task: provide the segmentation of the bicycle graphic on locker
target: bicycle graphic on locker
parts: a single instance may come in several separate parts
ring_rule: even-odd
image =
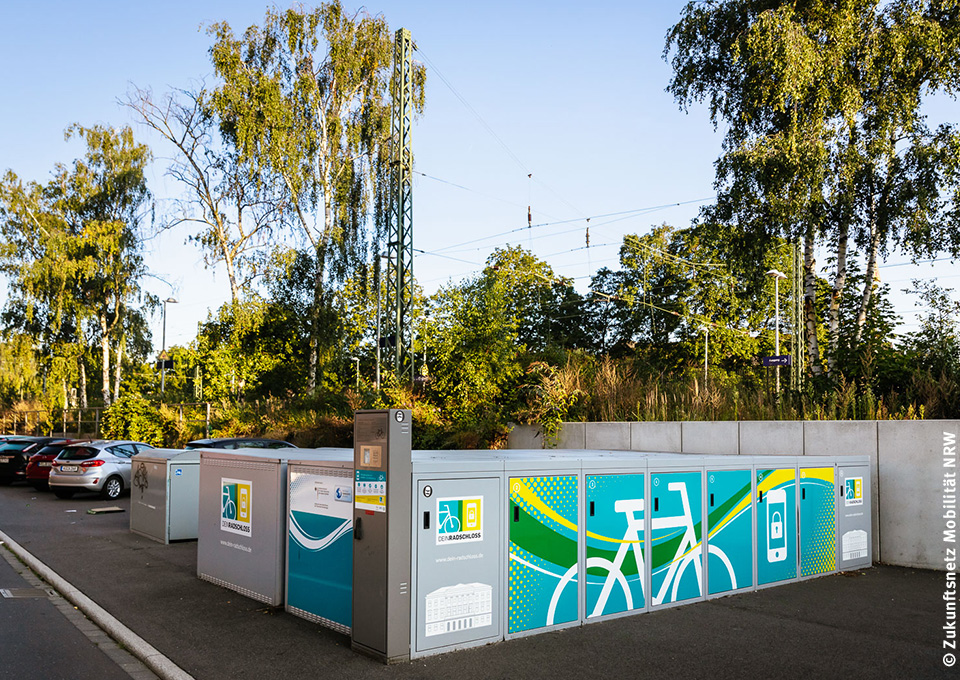
[[[607,572],[597,603],[588,618],[602,615],[614,586],[619,585],[625,597],[627,610],[634,609],[632,595],[622,568],[623,563],[629,550],[633,550],[642,592],[646,593],[644,557],[640,542],[640,535],[644,529],[645,500],[641,499],[615,500],[614,508],[616,512],[625,515],[627,527],[615,557],[612,561],[601,557],[588,557],[586,563],[586,569],[601,569]],[[683,575],[692,562],[696,571],[699,593],[703,593],[702,565],[700,559],[702,546],[697,538],[685,482],[670,482],[667,487],[669,492],[680,493],[683,515],[652,518],[652,530],[684,529],[683,537],[671,562],[659,591],[653,596],[652,605],[663,604],[669,591],[670,602],[675,601]],[[552,625],[559,600],[565,588],[577,575],[578,565],[573,565],[561,578],[552,596],[547,615],[547,625]],[[729,575],[733,589],[737,589],[735,572],[731,562],[723,550],[717,546],[708,545],[708,554],[713,554],[723,563]]]
[[[459,518],[450,512],[450,507],[442,504],[438,510],[438,515],[439,523],[438,532],[442,534],[445,533],[456,533],[460,531],[461,526]]]

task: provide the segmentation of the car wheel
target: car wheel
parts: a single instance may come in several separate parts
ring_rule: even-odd
[[[101,497],[105,500],[115,500],[120,496],[123,490],[123,482],[119,477],[113,476],[106,480],[101,491]]]
[[[0,486],[7,486],[11,484],[13,480],[12,478],[8,477],[2,477],[4,478],[0,478]]]
[[[75,489],[60,488],[54,487],[53,490],[55,496],[60,499],[68,499],[72,498],[75,492]]]

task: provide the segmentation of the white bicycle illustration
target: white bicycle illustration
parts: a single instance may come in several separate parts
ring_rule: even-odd
[[[237,519],[237,510],[235,502],[231,498],[228,490],[225,486],[222,492],[222,501],[221,516],[228,519]]]
[[[626,516],[627,527],[615,557],[612,561],[601,557],[589,557],[586,562],[586,569],[604,569],[607,573],[598,600],[588,618],[602,615],[615,585],[619,585],[625,598],[627,611],[634,608],[632,594],[621,568],[628,552],[632,550],[637,564],[642,594],[646,592],[644,560],[640,536],[644,529],[645,502],[641,499],[616,500],[614,510]],[[652,605],[663,604],[669,592],[671,602],[676,601],[679,587],[685,572],[692,562],[696,573],[699,595],[703,595],[703,585],[701,555],[702,544],[697,540],[686,484],[682,482],[670,482],[667,487],[669,492],[680,493],[683,515],[652,518],[652,530],[684,529],[683,536],[659,590],[653,597]],[[577,576],[578,565],[573,565],[561,578],[554,592],[548,609],[546,625],[553,625],[557,605],[564,590]],[[708,553],[716,556],[724,565],[729,575],[733,589],[737,589],[735,572],[731,562],[723,550],[716,545],[708,545]]]
[[[449,507],[443,504],[438,511],[438,518],[440,522],[438,530],[439,533],[455,533],[460,531],[461,525],[458,517],[451,513]]]

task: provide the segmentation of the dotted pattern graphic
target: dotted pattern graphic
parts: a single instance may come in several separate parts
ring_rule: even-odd
[[[526,550],[511,540],[509,546],[510,556],[518,558],[555,575],[555,579],[514,559],[508,559],[508,626],[511,633],[545,626],[549,603],[560,578],[572,564],[556,565]],[[515,478],[510,479],[510,500],[529,514],[531,519],[572,540],[577,541],[577,533],[550,517],[522,498],[522,486],[558,515],[576,526],[578,515],[578,481],[576,476],[553,476],[549,477]],[[576,603],[577,582],[576,577],[567,587],[570,596]]]
[[[801,503],[812,503],[816,513],[812,515],[813,525],[809,533],[804,529],[808,541],[801,546],[801,575],[806,576],[830,572],[836,568],[835,489],[833,483],[821,479],[801,478],[801,488],[806,488],[806,497]],[[824,468],[832,477],[833,470]],[[810,513],[801,518],[805,521]]]

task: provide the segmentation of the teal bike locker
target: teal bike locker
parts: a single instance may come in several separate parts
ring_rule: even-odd
[[[713,596],[754,589],[754,508],[753,471],[751,466],[737,469],[710,469],[706,470],[707,556],[707,567],[708,595]]]
[[[837,501],[836,467],[832,460],[812,465],[801,465],[799,469],[800,506],[799,540],[800,562],[800,577],[805,578],[836,572]]]
[[[580,549],[580,462],[555,459],[533,468],[527,463],[518,467],[508,460],[506,473],[508,495],[506,520],[508,543],[507,566],[507,637],[516,636],[579,624],[581,619],[579,559]]]
[[[704,597],[703,560],[702,556],[704,517],[702,463],[694,456],[688,465],[678,461],[676,469],[661,462],[650,461],[650,582],[650,603],[653,607],[670,605],[700,599]]]
[[[647,608],[647,549],[646,476],[645,467],[620,471],[599,471],[593,468],[584,471],[585,552],[583,566],[585,570],[585,618],[590,621],[642,611]]]
[[[758,587],[796,579],[798,575],[798,553],[797,470],[795,465],[774,464],[767,468],[759,463],[755,469],[756,487],[756,517],[757,579]]]

